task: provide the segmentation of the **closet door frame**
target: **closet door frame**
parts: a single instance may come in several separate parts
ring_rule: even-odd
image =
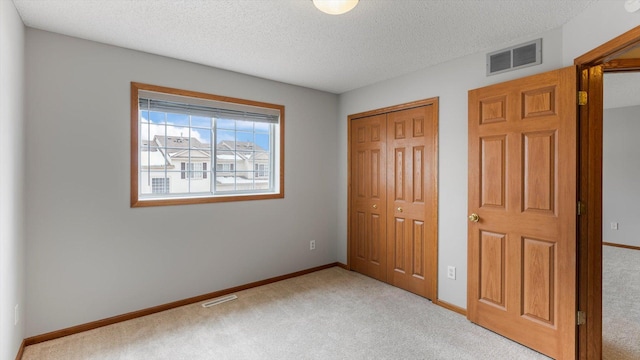
[[[363,118],[405,110],[426,106],[432,106],[434,118],[434,134],[433,139],[427,139],[432,142],[434,151],[424,160],[433,164],[432,169],[434,170],[429,175],[434,184],[435,194],[433,194],[433,200],[425,209],[426,213],[430,214],[429,218],[433,226],[429,229],[430,235],[434,239],[431,247],[432,251],[430,253],[431,258],[429,262],[431,265],[429,270],[433,277],[429,291],[432,302],[438,303],[437,291],[438,287],[438,230],[437,228],[438,220],[438,134],[439,98],[430,98],[354,114],[348,116],[348,147],[347,151],[348,181],[347,212],[347,268],[351,271],[352,243],[351,215],[352,209],[352,173],[351,169],[352,165],[351,161],[352,153],[352,121]]]

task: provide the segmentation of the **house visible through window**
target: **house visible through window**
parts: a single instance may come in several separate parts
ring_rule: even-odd
[[[276,198],[283,197],[282,174],[283,124],[284,106],[268,104],[141,84],[132,83],[132,152],[132,206],[146,206]]]

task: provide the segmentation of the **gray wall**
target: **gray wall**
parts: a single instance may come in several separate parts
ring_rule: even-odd
[[[637,138],[640,133],[640,106],[604,109],[603,164],[603,241],[620,244],[640,247],[640,221],[640,209],[638,205],[640,201],[640,149]],[[618,223],[618,230],[614,230],[610,227],[613,222]]]
[[[27,198],[27,336],[34,335],[329,263],[336,262],[336,189],[335,160],[337,156],[337,95],[302,88],[167,58],[105,45],[28,28],[26,36],[27,104],[27,163],[26,176]],[[130,81],[147,83],[285,105],[285,199],[133,209],[129,207],[130,111]],[[317,250],[309,251],[309,240],[316,240]]]
[[[24,311],[25,307],[24,292],[25,283],[24,220],[24,148],[24,57],[25,29],[11,1],[0,1],[0,167],[1,171],[0,182],[0,359],[11,359],[15,357],[24,336]],[[14,326],[14,308],[19,305],[19,322]]]

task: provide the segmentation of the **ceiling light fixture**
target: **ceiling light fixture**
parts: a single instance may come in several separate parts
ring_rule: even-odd
[[[640,0],[626,0],[624,6],[627,12],[632,13],[637,11],[640,10]]]
[[[358,4],[359,0],[312,0],[316,8],[325,13],[333,15],[340,15],[348,12],[354,8]]]

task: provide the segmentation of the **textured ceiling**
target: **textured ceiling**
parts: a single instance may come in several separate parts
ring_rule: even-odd
[[[354,10],[342,16],[327,15],[315,9],[310,0],[13,0],[26,26],[104,43],[166,56],[283,82],[336,93],[340,93],[418,70],[439,63],[476,52],[498,50],[506,43],[522,37],[535,35],[560,26],[584,10],[596,0],[540,0],[530,1],[494,0],[362,0]]]

